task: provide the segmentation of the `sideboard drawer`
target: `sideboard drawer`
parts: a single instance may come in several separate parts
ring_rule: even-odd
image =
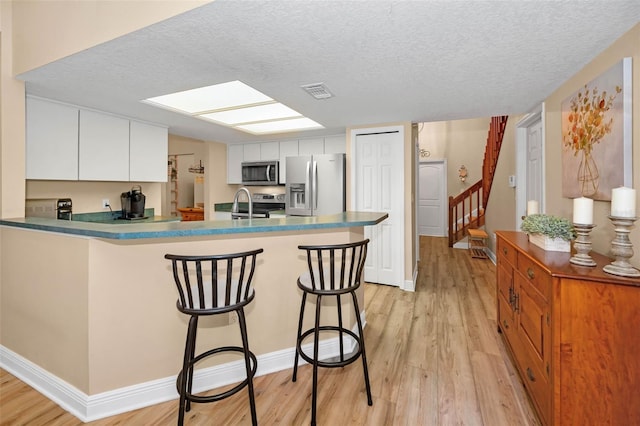
[[[526,280],[541,293],[544,298],[548,300],[550,293],[551,282],[552,278],[547,272],[527,257],[523,255],[519,255],[517,263],[517,270],[522,276]]]
[[[516,266],[517,252],[514,247],[507,243],[502,239],[498,237],[497,244],[497,249],[499,256],[497,257],[499,263],[502,259],[508,262],[515,267]]]

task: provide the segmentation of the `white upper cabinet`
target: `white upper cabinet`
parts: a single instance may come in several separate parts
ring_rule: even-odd
[[[314,138],[312,139],[300,139],[298,142],[298,150],[300,156],[304,156],[318,154],[324,154],[324,138]]]
[[[136,182],[167,182],[168,135],[168,128],[135,121],[130,121],[129,152],[129,180]]]
[[[279,160],[279,142],[275,141],[276,142],[266,142],[260,143],[260,157],[261,161]]]
[[[324,153],[329,154],[346,153],[346,135],[338,135],[336,136],[324,137]]]
[[[244,144],[243,155],[243,161],[261,161],[261,149],[259,143],[252,143],[250,144]]]
[[[78,180],[78,119],[79,109],[71,106],[36,98],[26,97],[26,179],[74,180]]]
[[[129,120],[119,117],[87,110],[80,110],[79,141],[79,179],[92,181],[129,181]]]
[[[286,183],[286,157],[295,156],[299,156],[298,147],[298,140],[291,140],[289,141],[283,141],[279,142],[279,180],[280,184]]]
[[[227,144],[227,184],[242,184],[242,179],[241,164],[244,160],[244,146],[240,144]]]

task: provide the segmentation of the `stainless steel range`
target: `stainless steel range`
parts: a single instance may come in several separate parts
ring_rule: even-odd
[[[251,195],[253,218],[270,218],[270,212],[282,210],[283,212],[285,209],[285,193],[274,193],[270,194],[266,193],[255,193]],[[240,206],[237,213],[232,213],[232,217],[235,219],[248,217],[248,207]]]

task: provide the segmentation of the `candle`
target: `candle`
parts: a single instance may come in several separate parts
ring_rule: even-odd
[[[582,197],[578,198],[575,198],[573,202],[573,224],[580,224],[589,225],[593,224],[593,200],[589,198]]]
[[[529,200],[527,203],[527,215],[538,214],[539,212],[539,206],[538,201],[534,200]]]
[[[611,206],[611,216],[615,217],[632,218],[636,217],[636,193],[635,189],[623,187],[612,189]]]

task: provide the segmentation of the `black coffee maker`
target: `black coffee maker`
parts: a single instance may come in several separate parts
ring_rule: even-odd
[[[137,219],[143,219],[145,218],[144,214],[146,197],[142,192],[140,185],[134,185],[130,191],[121,193],[122,219],[130,220]]]

